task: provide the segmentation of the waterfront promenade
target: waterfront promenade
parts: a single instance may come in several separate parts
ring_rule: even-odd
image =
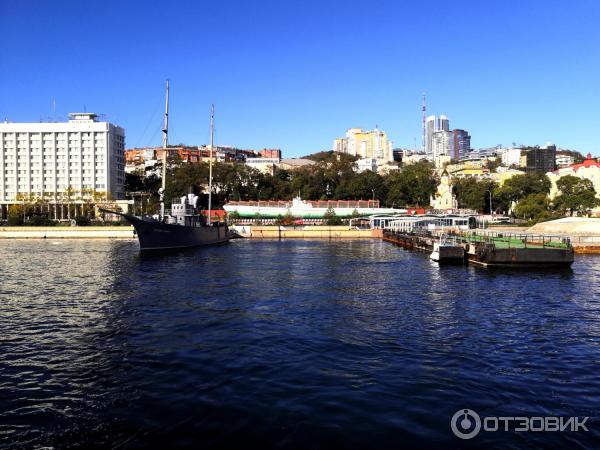
[[[45,227],[24,227],[0,227],[0,239],[135,239],[134,230],[132,226],[96,226],[74,227],[65,226]]]
[[[379,239],[383,237],[382,230],[358,229],[347,226],[320,226],[316,225],[304,226],[273,226],[240,225],[230,227],[239,237],[254,239]],[[10,227],[0,227],[0,240],[7,239],[119,239],[130,240],[136,238],[133,226],[96,226],[74,227],[67,226],[45,227]],[[561,234],[570,239],[576,253],[583,254],[600,254],[600,232],[596,235],[568,234]],[[527,227],[492,227],[490,231],[528,234]]]

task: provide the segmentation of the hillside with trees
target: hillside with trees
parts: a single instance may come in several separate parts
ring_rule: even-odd
[[[305,200],[347,200],[370,199],[379,200],[382,205],[401,207],[406,206],[427,206],[431,195],[435,192],[437,181],[432,165],[424,161],[392,172],[387,175],[380,175],[371,171],[356,173],[354,158],[344,155],[340,158],[331,158],[324,152],[315,157],[317,164],[292,170],[276,169],[272,175],[263,173],[242,163],[214,163],[213,168],[213,206],[218,207],[230,200],[289,200],[298,195]],[[208,182],[208,163],[188,164],[172,159],[169,163],[166,188],[166,198],[167,202],[188,192],[191,186],[199,194],[206,206]],[[160,178],[153,178],[151,182],[144,180],[143,173],[134,173],[127,176],[126,191],[144,191],[152,193],[156,192],[156,186],[160,184]],[[160,164],[154,169],[160,171]]]
[[[322,152],[306,156],[317,163],[292,170],[276,169],[272,175],[263,173],[242,163],[214,163],[213,168],[213,207],[219,207],[229,201],[290,200],[297,195],[306,200],[347,200],[370,199],[379,200],[382,206],[393,207],[428,207],[439,181],[431,163],[424,161],[402,167],[385,175],[369,171],[356,173],[355,157],[329,152]],[[559,195],[551,202],[549,198],[551,183],[544,173],[528,173],[511,177],[501,186],[491,180],[471,178],[453,179],[453,190],[459,207],[485,213],[512,214],[516,217],[534,222],[575,214],[584,214],[599,204],[592,182],[569,176],[562,177],[558,182]],[[169,164],[167,180],[166,199],[168,204],[173,198],[186,194],[191,187],[201,197],[201,205],[207,207],[208,163],[188,164],[171,157]],[[161,181],[157,176],[144,177],[142,173],[127,174],[127,191],[146,192],[153,194],[150,204],[158,206],[158,198],[155,194]],[[154,169],[160,171],[160,163]]]

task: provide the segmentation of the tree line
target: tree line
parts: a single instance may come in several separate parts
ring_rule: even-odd
[[[551,188],[551,180],[543,173],[534,172],[512,176],[501,185],[490,180],[480,180],[473,178],[463,178],[454,181],[453,189],[460,207],[488,213],[492,212],[506,214],[511,211],[515,217],[535,222],[576,214],[585,215],[591,209],[600,205],[600,201],[597,197],[593,184],[590,180],[569,175],[559,178],[557,182],[558,195],[551,201],[549,195]]]
[[[429,207],[431,196],[435,193],[439,180],[432,164],[426,161],[404,166],[399,170],[394,170],[384,175],[369,171],[355,172],[355,158],[349,155],[322,152],[308,157],[314,159],[314,164],[293,170],[276,168],[273,174],[263,173],[242,163],[213,163],[213,207],[219,207],[229,201],[288,200],[298,195],[305,200],[347,200],[370,199],[379,200],[382,206],[393,207]],[[548,196],[552,184],[544,173],[528,173],[513,176],[500,185],[494,181],[469,177],[452,180],[454,193],[459,207],[485,213],[512,214],[517,217],[531,221],[538,221],[566,215],[583,214],[599,204],[592,182],[572,176],[564,176],[557,181],[559,193],[551,202]],[[201,198],[201,205],[207,206],[209,168],[207,163],[190,164],[182,162],[175,156],[168,161],[166,192],[166,200],[169,204],[172,199],[187,194],[191,187]],[[159,176],[153,175],[146,177],[143,172],[126,175],[126,190],[155,193],[162,182]],[[151,201],[158,209],[158,196],[152,196]],[[160,173],[160,162],[154,169],[154,173]]]
[[[229,201],[288,200],[298,196],[306,200],[349,200],[370,199],[379,200],[382,206],[396,207],[413,206],[423,207],[429,205],[430,197],[435,192],[438,182],[433,165],[427,162],[420,162],[383,175],[371,171],[355,172],[355,158],[348,155],[321,155],[313,165],[290,170],[276,168],[273,174],[263,173],[242,163],[213,163],[213,181],[212,204],[217,208]],[[206,207],[207,203],[209,167],[207,163],[183,163],[173,156],[168,163],[165,200],[168,204],[175,198],[185,195],[191,187],[195,193],[200,194],[202,205]],[[156,192],[161,183],[160,177],[153,175],[146,177],[143,172],[126,174],[126,192]],[[151,171],[155,173],[160,173],[161,166],[159,162]],[[151,201],[157,204],[159,198],[155,195]]]

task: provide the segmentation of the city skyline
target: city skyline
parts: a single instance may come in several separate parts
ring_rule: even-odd
[[[216,143],[244,148],[281,148],[287,156],[299,156],[331,148],[331,141],[342,131],[353,127],[385,129],[396,147],[421,148],[421,94],[427,93],[427,115],[445,115],[472,136],[472,148],[517,144],[542,145],[550,141],[560,147],[600,155],[600,141],[591,133],[598,119],[595,107],[600,95],[593,87],[599,66],[595,44],[600,36],[594,25],[600,15],[600,6],[592,2],[539,2],[540,7],[493,3],[493,7],[467,2],[429,6],[377,4],[368,11],[377,17],[377,26],[359,32],[342,25],[359,19],[367,4],[358,2],[302,3],[302,8],[268,2],[250,6],[234,2],[224,6],[178,2],[168,9],[144,9],[141,3],[90,5],[68,2],[59,7],[41,2],[4,1],[0,2],[1,38],[10,51],[5,54],[2,66],[16,69],[0,71],[0,118],[16,122],[35,122],[84,110],[107,115],[105,119],[125,127],[127,148],[159,145],[164,79],[169,78],[172,86],[171,143],[202,144],[208,142],[210,103],[216,103]],[[174,32],[161,33],[161,26]]]

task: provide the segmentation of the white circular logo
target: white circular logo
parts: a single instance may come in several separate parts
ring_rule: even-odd
[[[462,439],[470,439],[476,436],[479,432],[481,428],[481,420],[479,415],[475,411],[468,409],[461,409],[454,414],[451,420],[451,429],[456,436]]]

